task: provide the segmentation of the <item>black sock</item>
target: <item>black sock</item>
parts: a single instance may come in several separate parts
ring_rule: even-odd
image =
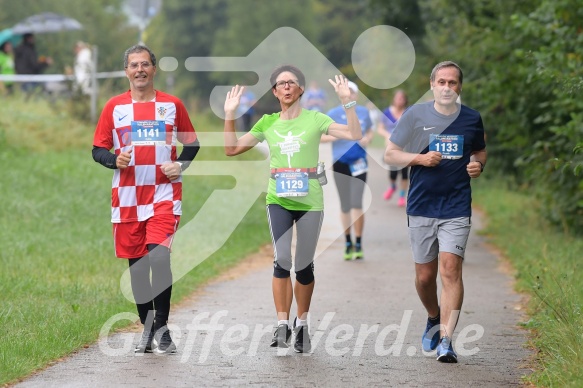
[[[346,244],[347,243],[351,245],[352,245],[351,235],[350,234],[346,234],[345,236],[346,240]]]
[[[356,239],[356,245],[361,245],[361,237],[357,236]]]
[[[440,321],[440,313],[439,311],[437,316],[433,318],[429,317],[428,319],[432,322],[435,323],[439,323]]]

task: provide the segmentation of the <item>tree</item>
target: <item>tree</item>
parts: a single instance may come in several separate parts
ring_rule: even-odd
[[[260,0],[202,0],[195,2],[188,2],[181,0],[164,0],[160,15],[154,18],[147,31],[147,43],[163,56],[172,56],[178,59],[180,66],[172,75],[177,80],[176,93],[182,97],[195,97],[204,103],[215,84],[229,82],[251,82],[255,79],[250,74],[234,73],[209,74],[203,73],[189,73],[182,65],[185,59],[192,56],[203,57],[214,56],[243,57],[247,55],[275,30],[281,27],[291,27],[299,31],[333,63],[348,75],[352,76],[350,64],[352,46],[360,34],[368,28],[381,23],[375,10],[370,8],[368,0],[361,0],[351,3],[341,0],[300,0],[292,2]]]
[[[583,56],[582,42],[583,38],[580,15],[575,18],[570,10],[579,10],[579,0],[542,0],[527,2],[507,2],[499,0],[475,0],[462,3],[447,0],[423,1],[422,6],[427,30],[432,32],[426,36],[427,45],[436,61],[447,59],[457,60],[465,71],[465,90],[471,91],[463,94],[463,101],[483,112],[488,139],[489,168],[498,168],[513,176],[519,183],[526,184],[540,199],[547,217],[567,230],[583,232],[583,184],[581,177],[583,162],[579,151],[583,135],[581,126],[582,94],[582,80],[581,60]]]
[[[383,0],[371,0],[371,9],[380,11],[380,18],[383,24],[389,25],[397,28],[406,33],[413,43],[418,53],[424,53],[423,40],[426,33],[425,25],[422,17],[421,8],[418,0],[399,0],[393,1],[388,4]]]
[[[214,83],[206,73],[193,73],[186,70],[183,64],[188,57],[206,57],[212,55],[217,32],[226,27],[226,10],[230,3],[226,0],[199,0],[195,2],[190,2],[179,0],[165,0],[158,16],[153,19],[147,30],[146,43],[156,52],[159,57],[172,57],[177,59],[179,66],[174,72],[170,73],[159,72],[159,77],[163,79],[173,78],[175,85],[174,93],[183,98],[207,96]]]
[[[123,0],[86,0],[80,8],[78,0],[62,0],[58,1],[48,0],[24,0],[20,1],[0,0],[0,25],[11,27],[26,17],[43,12],[55,12],[78,20],[83,26],[82,30],[60,32],[56,33],[38,34],[36,41],[39,54],[51,56],[54,60],[54,64],[45,71],[49,73],[55,73],[62,74],[66,66],[72,66],[74,59],[73,45],[76,41],[83,40],[98,47],[98,71],[112,71],[121,70],[124,50],[131,45],[136,43],[137,30],[127,25],[127,17],[122,10]]]
[[[581,64],[583,57],[583,26],[581,22],[580,2],[576,0],[558,0],[556,1],[541,1],[536,10],[528,15],[513,15],[512,20],[517,33],[522,32],[523,43],[530,42],[529,50],[516,50],[515,56],[529,70],[526,82],[528,90],[534,90],[546,98],[534,101],[533,126],[540,127],[539,134],[531,140],[531,145],[519,160],[519,166],[526,168],[531,181],[544,183],[536,185],[547,217],[565,229],[583,233],[583,157],[580,151],[583,143],[583,71]],[[579,17],[573,17],[572,9],[578,9]]]
[[[282,26],[290,26],[296,28],[309,38],[313,36],[314,24],[311,15],[312,0],[303,0],[295,2],[275,2],[264,0],[241,0],[237,1],[219,0],[203,0],[195,2],[187,2],[180,0],[165,0],[159,16],[154,19],[148,29],[148,43],[162,56],[176,57],[181,65],[188,57],[207,57],[216,56],[243,57],[247,55],[273,31]],[[175,93],[184,98],[196,98],[201,106],[206,106],[210,92],[217,83],[236,82],[248,78],[250,74],[189,72],[182,65],[172,74],[174,78],[181,81],[176,85]]]

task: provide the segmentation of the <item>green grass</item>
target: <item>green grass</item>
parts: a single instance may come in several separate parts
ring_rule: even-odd
[[[94,126],[70,119],[64,106],[56,106],[55,112],[48,108],[45,100],[25,102],[16,98],[4,100],[0,107],[0,163],[4,168],[0,178],[0,186],[3,190],[0,224],[3,245],[0,254],[0,292],[3,298],[0,308],[0,385],[22,377],[87,344],[95,341],[105,320],[120,312],[135,312],[135,305],[122,296],[119,285],[120,274],[128,267],[126,261],[114,258],[110,219],[111,171],[95,163],[90,156]],[[174,285],[173,302],[177,302],[226,268],[269,241],[264,210],[264,197],[257,199],[247,215],[224,246]],[[215,190],[233,187],[233,179],[215,176],[189,176],[184,179],[183,215],[181,227],[189,222]],[[225,160],[221,147],[202,148],[197,160]],[[204,131],[221,130],[222,122],[206,117]],[[258,157],[251,154],[240,158],[248,160]]]
[[[475,185],[474,195],[475,203],[479,204],[487,214],[487,226],[484,232],[493,244],[500,248],[516,269],[516,286],[518,290],[531,295],[528,307],[529,320],[523,326],[531,331],[530,345],[536,350],[531,364],[536,371],[524,380],[539,386],[569,386],[578,387],[583,385],[583,318],[582,314],[583,298],[583,266],[581,262],[583,255],[583,240],[572,236],[568,236],[550,226],[539,214],[537,201],[527,194],[510,191],[503,184],[492,181],[483,181]]]

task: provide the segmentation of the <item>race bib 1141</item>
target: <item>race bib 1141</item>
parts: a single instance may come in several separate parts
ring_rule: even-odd
[[[133,145],[166,145],[166,139],[165,122],[161,120],[144,120],[140,121],[131,121],[131,140]]]

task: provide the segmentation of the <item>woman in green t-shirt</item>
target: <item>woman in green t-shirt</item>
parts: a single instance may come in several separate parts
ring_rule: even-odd
[[[8,41],[3,43],[0,47],[0,74],[5,75],[15,75],[14,58],[12,42]],[[7,94],[13,94],[13,82],[8,81],[3,83]]]
[[[270,78],[273,95],[279,100],[281,111],[263,116],[249,132],[238,138],[235,132],[236,111],[245,88],[237,85],[228,92],[224,106],[225,112],[224,134],[225,138],[225,153],[231,157],[245,152],[264,140],[270,148],[270,159],[271,177],[269,181],[267,197],[267,214],[274,247],[274,270],[272,287],[278,323],[270,346],[287,348],[292,332],[289,326],[289,318],[294,292],[297,305],[297,316],[293,324],[295,335],[294,350],[301,353],[310,351],[311,347],[307,323],[307,318],[314,286],[313,261],[323,216],[323,195],[317,172],[320,139],[324,133],[340,139],[359,140],[362,136],[361,127],[354,109],[356,102],[350,100],[350,91],[345,77],[336,75],[334,80],[329,79],[346,111],[347,125],[336,123],[323,113],[302,109],[300,99],[305,89],[305,76],[296,66],[284,65],[274,70]],[[290,276],[292,265],[291,244],[294,223],[296,225],[297,237],[295,260],[296,283],[293,287]]]

